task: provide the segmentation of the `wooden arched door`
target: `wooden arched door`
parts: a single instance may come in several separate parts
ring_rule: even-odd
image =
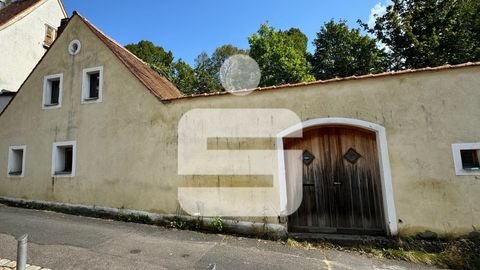
[[[300,206],[296,212],[288,217],[289,232],[349,233],[354,234],[385,234],[385,224],[376,136],[374,132],[353,127],[339,126],[325,126],[303,130],[303,138],[284,138],[284,148],[300,150],[302,156],[286,158],[286,170],[295,166],[304,168],[301,173],[287,175],[287,181],[302,181],[302,189],[303,198]]]

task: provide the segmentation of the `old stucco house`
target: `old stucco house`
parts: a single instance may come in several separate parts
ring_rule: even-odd
[[[474,116],[480,115],[480,63],[473,63],[329,80],[256,89],[251,95],[235,96],[224,92],[205,95],[184,96],[169,82],[150,69],[147,65],[109,38],[75,12],[65,28],[22,85],[18,93],[0,116],[0,195],[3,200],[21,199],[138,210],[166,215],[177,215],[181,204],[178,190],[182,187],[201,187],[188,195],[195,201],[206,190],[218,205],[227,204],[257,206],[260,195],[247,200],[236,197],[235,192],[223,197],[215,191],[208,191],[209,187],[238,187],[255,186],[251,194],[264,187],[272,188],[264,193],[279,202],[279,213],[265,210],[265,216],[230,218],[251,222],[267,223],[284,232],[322,232],[395,235],[410,235],[429,230],[442,235],[463,235],[480,228],[480,142],[479,123]],[[186,123],[182,118],[194,109],[286,109],[296,114],[301,122],[285,128],[270,141],[261,140],[225,145],[238,149],[271,149],[278,155],[278,182],[272,183],[269,177],[252,184],[249,178],[239,179],[219,172],[180,173],[181,164],[180,157],[184,150],[179,148],[179,127]],[[303,194],[301,204],[292,214],[280,211],[290,204],[295,193]],[[209,148],[223,148],[220,134],[203,144]],[[241,130],[262,121],[253,117],[248,124],[232,126]],[[290,177],[294,166],[300,170],[300,177]],[[287,156],[283,153],[294,148],[298,156]],[[301,136],[288,136],[301,131]]]
[[[17,0],[5,5],[3,0],[0,3],[0,57],[1,61],[0,70],[0,91],[5,90],[16,92],[27,76],[49,47],[56,37],[56,31],[62,19],[66,18],[67,16],[61,0]],[[3,108],[0,103],[0,112]]]

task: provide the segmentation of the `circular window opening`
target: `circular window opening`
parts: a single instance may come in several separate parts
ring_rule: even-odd
[[[81,48],[81,44],[80,41],[75,39],[71,41],[68,47],[68,50],[71,55],[75,55],[79,53]]]

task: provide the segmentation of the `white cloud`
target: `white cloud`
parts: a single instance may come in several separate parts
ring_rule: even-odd
[[[384,0],[384,2],[379,2],[376,4],[371,8],[368,22],[368,26],[372,29],[375,24],[375,21],[377,17],[384,15],[386,12],[386,7],[394,3],[390,0]],[[385,49],[387,51],[390,49],[384,44],[379,41],[377,43],[377,47],[381,49]],[[372,37],[374,37],[371,33],[367,34]]]
[[[375,23],[376,17],[384,15],[386,12],[386,7],[392,4],[392,2],[391,0],[387,0],[383,2],[379,2],[372,8],[371,9],[369,17],[368,24],[369,27],[373,27]]]

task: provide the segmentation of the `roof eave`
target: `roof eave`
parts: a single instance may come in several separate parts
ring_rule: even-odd
[[[8,27],[13,24],[22,19],[32,12],[37,8],[48,0],[42,0],[35,3],[35,4],[25,9],[11,18],[0,26],[0,31]]]

